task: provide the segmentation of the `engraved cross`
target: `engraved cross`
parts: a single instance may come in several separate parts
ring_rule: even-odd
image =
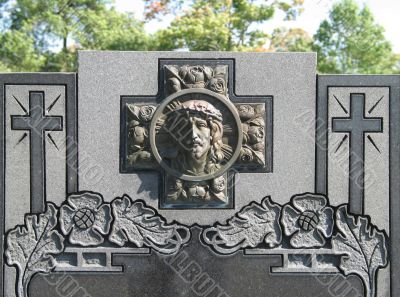
[[[28,130],[30,135],[30,175],[31,185],[36,185],[31,188],[31,213],[41,213],[45,211],[45,138],[45,131],[62,131],[62,116],[47,116],[45,112],[44,99],[44,92],[30,92],[29,103],[29,113],[26,115],[11,115],[12,130]]]
[[[350,118],[345,118],[337,117],[332,119],[332,131],[340,133],[349,133],[350,143],[349,178],[350,212],[357,214],[363,214],[364,208],[364,180],[365,170],[364,166],[365,152],[365,133],[382,133],[383,122],[382,118],[365,117],[365,94],[351,94],[350,103]]]

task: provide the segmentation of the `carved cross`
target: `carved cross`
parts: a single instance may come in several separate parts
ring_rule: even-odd
[[[46,178],[45,169],[45,131],[62,131],[62,116],[47,116],[45,112],[44,96],[44,92],[30,92],[29,103],[29,111],[27,115],[12,115],[11,120],[12,130],[25,130],[29,131],[30,139],[30,171],[31,193],[31,213],[43,213],[45,210],[45,182]]]
[[[210,61],[180,61],[172,61],[161,65],[160,88],[159,95],[154,98],[145,98],[137,96],[122,96],[121,147],[121,171],[127,173],[135,173],[145,170],[160,171],[162,176],[160,208],[185,208],[208,207],[231,208],[233,204],[234,175],[238,172],[272,172],[272,97],[237,97],[233,91],[233,69],[231,61],[217,63]]]
[[[365,133],[382,133],[383,122],[382,118],[365,117],[365,94],[351,94],[350,103],[350,117],[346,118],[337,117],[332,119],[332,131],[340,133],[348,133],[350,138],[349,181],[350,185],[349,189],[350,207],[350,212],[357,214],[363,214],[364,210],[364,180],[365,170],[364,166],[365,152]]]

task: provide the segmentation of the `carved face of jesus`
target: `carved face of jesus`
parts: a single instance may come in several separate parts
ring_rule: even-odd
[[[188,124],[189,132],[186,137],[185,142],[185,146],[187,150],[186,156],[196,160],[200,160],[206,157],[208,153],[211,148],[211,130],[206,120],[198,115],[190,115],[188,119]]]

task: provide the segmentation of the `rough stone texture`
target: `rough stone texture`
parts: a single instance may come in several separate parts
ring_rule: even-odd
[[[216,221],[224,221],[245,205],[254,200],[258,200],[267,195],[271,195],[274,201],[284,203],[294,194],[313,190],[314,180],[314,133],[304,136],[294,120],[298,115],[306,113],[315,118],[316,62],[316,54],[307,54],[282,53],[278,54],[252,53],[205,53],[137,52],[107,52],[85,51],[79,53],[79,103],[78,108],[79,130],[80,190],[89,190],[101,192],[107,200],[125,193],[136,199],[144,199],[150,206],[157,207],[158,201],[158,179],[156,174],[119,174],[119,161],[120,95],[140,95],[153,96],[157,93],[158,83],[158,59],[196,59],[231,58],[235,59],[235,89],[237,95],[273,95],[274,132],[273,157],[273,173],[239,174],[237,178],[234,210],[211,210],[205,211],[181,210],[172,210],[160,211],[169,221],[176,220],[188,224],[212,224]],[[81,161],[87,156],[89,166],[82,167]]]

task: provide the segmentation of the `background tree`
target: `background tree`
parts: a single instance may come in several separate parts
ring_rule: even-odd
[[[0,57],[4,64],[12,70],[17,66],[20,70],[27,71],[43,70],[48,71],[66,71],[75,70],[76,48],[93,49],[119,49],[142,50],[147,49],[147,38],[142,24],[134,19],[132,15],[117,12],[112,6],[112,1],[104,0],[3,0],[1,8],[1,19],[4,28],[0,38],[3,44],[7,45],[0,50]]]
[[[395,64],[396,62],[395,68],[395,72],[398,74],[400,74],[400,54],[395,54],[395,62],[396,60]]]
[[[334,5],[327,20],[323,21],[314,37],[315,41],[314,49],[318,52],[319,61],[318,66],[319,71],[325,73],[391,73],[394,71],[396,60],[393,54],[391,44],[384,38],[384,28],[376,23],[370,10],[366,6],[361,8],[352,0],[342,0]]]
[[[270,36],[260,27],[268,22],[278,11],[283,12],[285,19],[292,19],[302,12],[303,0],[145,0],[144,20],[148,21],[160,19],[166,16],[176,16],[171,24],[151,35],[146,33],[143,21],[139,21],[130,14],[116,11],[112,0],[0,0],[0,71],[76,71],[76,54],[78,49],[119,50],[171,50],[184,49],[205,51],[209,50],[230,51],[318,51],[318,71],[324,73],[400,73],[400,56],[393,54],[391,44],[384,38],[384,29],[376,23],[370,10],[366,7],[360,7],[352,0],[339,0],[333,5],[328,19],[322,22],[313,40],[302,28],[289,29],[276,28]]]
[[[313,43],[313,38],[304,30],[300,28],[294,28],[290,29],[284,28],[276,28],[273,32],[270,38],[270,43],[269,50],[275,52],[305,52],[312,51]]]
[[[171,12],[171,7],[177,16],[168,28],[159,31],[155,36],[155,48],[161,50],[168,50],[182,48],[201,51],[212,50],[230,51],[237,50],[248,50],[255,49],[264,46],[267,40],[267,35],[262,30],[258,30],[254,25],[264,23],[273,17],[276,10],[280,10],[284,11],[287,19],[294,18],[301,10],[303,0],[278,1],[232,0],[194,0],[189,7],[182,7],[182,2],[178,1],[155,1],[151,0],[146,2],[146,16],[149,18],[155,18],[163,14]]]
[[[0,54],[1,60],[0,67],[0,71],[38,71],[43,65],[45,61],[44,57],[35,50],[34,43],[34,38],[29,36],[24,32],[17,30],[9,30],[1,34],[0,35]]]

